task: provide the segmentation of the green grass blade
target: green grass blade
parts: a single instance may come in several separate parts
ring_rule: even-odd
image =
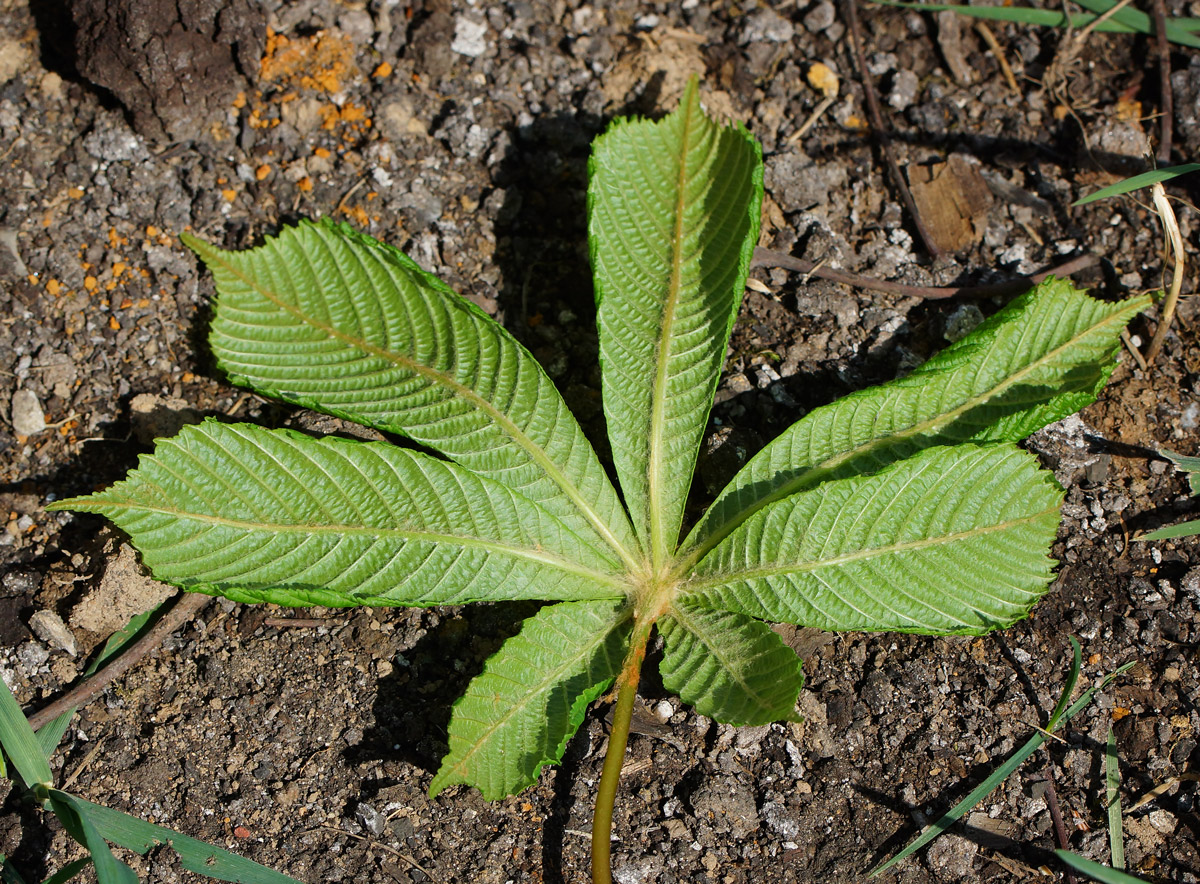
[[[1106,743],[1105,764],[1106,803],[1111,864],[1114,869],[1125,869],[1125,862],[1123,840],[1123,823],[1119,789],[1120,783],[1120,767],[1114,732],[1110,726]]]
[[[664,651],[660,671],[664,686],[701,713],[721,722],[736,725],[761,725],[782,720],[796,720],[794,707],[803,684],[802,661],[765,623],[734,613],[675,604],[656,624],[664,639]]]
[[[152,824],[115,810],[67,795],[80,810],[86,813],[98,832],[109,842],[144,855],[158,845],[169,845],[178,855],[185,869],[213,879],[248,884],[301,884],[294,879],[240,856],[164,827]]]
[[[946,4],[901,2],[897,0],[872,0],[877,4],[933,12],[947,10],[976,18],[1055,27],[1080,27],[1088,25],[1117,4],[1112,0],[1079,0],[1079,5],[1091,10],[1092,14],[1073,14],[1069,19],[1061,13],[1049,10],[1020,7],[967,6]],[[1095,26],[1097,31],[1154,35],[1154,25],[1148,15],[1127,5]],[[1168,19],[1166,23],[1166,33],[1169,40],[1182,45],[1200,47],[1200,39],[1192,33],[1197,29],[1194,19]]]
[[[1104,884],[1145,884],[1142,879],[1103,865],[1072,852],[1059,849],[1055,851],[1056,856],[1072,869],[1087,875]]]
[[[1098,200],[1127,193],[1159,183],[1171,180],[1185,174],[1200,170],[1200,163],[1191,163],[1157,169],[1129,177],[1099,190],[1074,202],[1071,207],[1082,206]]]
[[[7,856],[0,854],[0,884],[26,884],[26,882],[13,865]]]
[[[1064,280],[1047,280],[905,377],[851,395],[809,413],[768,444],[739,471],[688,537],[689,562],[693,562],[759,509],[790,494],[814,487],[824,481],[872,472],[923,449],[966,442],[1016,441],[1092,403],[1115,368],[1121,333],[1130,318],[1150,304],[1148,296],[1114,304],[1091,299]]]
[[[52,774],[48,760],[49,754],[43,751],[34,732],[30,726],[9,687],[0,678],[0,746],[28,789],[40,784],[49,786],[52,782]]]
[[[80,859],[68,864],[41,883],[43,884],[66,884],[77,876],[91,864],[91,858],[87,859]]]
[[[794,623],[823,629],[978,634],[1022,619],[1050,584],[1052,564],[1047,554],[1060,522],[1061,490],[1033,456],[1009,443],[929,449],[871,476],[835,480],[768,505],[745,522],[697,565],[694,577],[680,588],[680,600],[771,621]]]
[[[1130,5],[1126,5],[1111,16],[1111,20],[1134,29],[1138,32],[1150,36],[1157,32],[1153,21],[1148,14]],[[1186,29],[1178,26],[1168,16],[1165,29],[1168,40],[1175,43],[1200,49],[1200,38]],[[1093,12],[1104,14],[1117,5],[1117,0],[1077,0],[1079,5]]]
[[[1082,656],[1080,644],[1074,636],[1068,636],[1072,649],[1072,662],[1060,697],[1047,722],[1046,730],[1052,732],[1056,729],[1067,710],[1081,671],[1082,663]]]
[[[622,598],[627,586],[612,574],[616,564],[583,542],[543,508],[500,483],[476,475],[457,464],[389,444],[326,437],[318,440],[295,432],[207,421],[159,444],[124,481],[89,497],[55,503],[53,507],[105,514],[128,533],[159,580],[240,600],[307,605],[404,605],[461,604],[478,600]]]
[[[546,507],[588,541],[631,557],[638,544],[616,491],[573,415],[540,365],[504,328],[399,251],[342,225],[326,220],[285,229],[258,248],[239,252],[223,251],[184,234],[182,240],[205,260],[217,283],[218,295],[209,340],[219,365],[233,381],[272,396],[412,438],[478,473],[500,481]]]
[[[911,2],[899,0],[872,0],[875,4],[929,12],[952,11],[972,18],[1051,27],[1065,27],[1069,24],[1073,28],[1083,27],[1096,20],[1099,16],[1091,13],[1064,15],[1061,11],[1019,6],[970,6],[950,4]],[[1136,29],[1123,24],[1107,20],[1097,25],[1096,30],[1123,33],[1135,33]]]
[[[1143,535],[1136,539],[1147,541],[1152,541],[1172,539],[1200,534],[1200,520],[1191,520],[1172,526],[1161,528]]]
[[[544,606],[488,660],[482,673],[473,680],[464,695],[454,704],[448,732],[449,750],[430,786],[431,797],[453,784],[463,783],[477,787],[485,799],[494,800],[515,793],[535,782],[542,765],[557,762],[583,719],[587,706],[608,687],[621,665],[631,628],[628,608],[611,602],[575,602]]]
[[[701,111],[697,80],[691,80],[676,112],[657,122],[619,119],[594,142],[589,168],[589,243],[596,290],[604,408],[616,471],[635,526],[654,563],[662,564],[678,543],[685,502],[757,236],[762,192],[762,153],[756,140],[740,125],[721,126]]]
[[[995,789],[1045,742],[1046,736],[1040,731],[1034,735],[965,798],[940,817],[899,853],[871,870],[867,877],[873,877],[900,862],[940,835]],[[1087,691],[1073,704],[1063,709],[1069,700],[1077,680],[1081,661],[1078,644],[1072,636],[1073,653],[1072,666],[1062,693],[1046,729],[1051,734],[1089,704],[1096,693],[1134,665],[1134,661],[1125,664],[1105,677],[1101,682]]]
[[[93,820],[88,804],[69,794],[56,789],[51,789],[49,799],[52,807],[68,832],[89,851],[99,884],[138,884],[137,876],[130,867],[113,856],[106,840]]]

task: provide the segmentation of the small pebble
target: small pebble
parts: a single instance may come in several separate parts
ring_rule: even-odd
[[[460,16],[456,19],[454,37],[451,43],[451,50],[462,55],[474,58],[482,56],[486,53],[488,46],[486,38],[487,30],[487,25],[464,16]]]
[[[78,649],[74,635],[58,614],[50,610],[39,610],[30,617],[29,624],[30,628],[35,635],[52,646],[64,651],[73,657],[77,655]]]
[[[46,423],[44,411],[36,395],[28,389],[19,389],[12,395],[11,406],[11,423],[16,434],[20,436],[30,436],[42,432],[45,428]]]
[[[384,834],[387,819],[372,806],[361,801],[357,806],[355,812],[356,818],[363,827],[373,835],[378,836]]]
[[[836,18],[836,11],[834,5],[826,0],[822,1],[805,15],[802,20],[805,27],[809,32],[815,34],[823,31],[833,24]]]

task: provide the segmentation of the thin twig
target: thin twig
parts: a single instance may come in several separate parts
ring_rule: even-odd
[[[1087,253],[1029,277],[1021,277],[1006,282],[966,286],[938,287],[909,285],[847,273],[769,249],[755,248],[751,267],[779,268],[816,276],[853,287],[931,300],[958,296],[969,297],[989,297],[1019,294],[1051,275],[1065,277],[1099,263],[1099,256]]]
[[[1156,32],[1156,50],[1159,64],[1160,80],[1160,141],[1157,157],[1160,164],[1169,165],[1172,145],[1173,95],[1171,80],[1170,50],[1166,30],[1166,17],[1165,0],[1153,0],[1152,9]]]
[[[111,682],[122,675],[151,651],[162,643],[165,638],[186,622],[190,620],[211,600],[210,596],[186,591],[146,634],[99,671],[44,708],[28,716],[29,725],[36,730],[66,711],[85,704],[97,695]]]
[[[1067,850],[1069,846],[1068,838],[1058,802],[1054,782],[1053,762],[1047,752],[1047,762],[1045,770],[1046,800],[1054,826],[1056,836],[1060,849]],[[1075,884],[1075,878],[1069,869],[1066,873],[1067,884]]]
[[[1121,331],[1121,340],[1137,363],[1140,369],[1146,370],[1148,366],[1145,359],[1135,345],[1127,329]]]
[[[864,91],[869,119],[894,185],[898,191],[927,252],[936,259],[943,254],[924,225],[906,181],[892,153],[890,134],[885,126],[870,74],[867,68],[863,44],[863,39],[856,8],[856,0],[844,0],[843,5],[855,57]]]
[[[983,21],[979,21],[974,25],[977,31],[988,45],[1000,68],[1001,72],[1010,88],[1015,95],[1020,96],[1021,93],[1012,69],[1008,63],[1003,50],[990,28]]]

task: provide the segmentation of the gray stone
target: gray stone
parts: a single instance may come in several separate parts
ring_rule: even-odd
[[[765,41],[778,43],[791,40],[794,34],[795,29],[792,23],[774,10],[767,8],[760,8],[746,16],[742,39],[742,44],[751,44]]]
[[[373,835],[379,836],[384,833],[386,826],[386,817],[368,803],[360,802],[356,808],[355,815],[360,824]]]
[[[74,658],[78,652],[77,644],[74,635],[61,619],[58,614],[50,610],[41,610],[34,613],[29,620],[29,625],[34,634],[40,639],[54,647],[64,651]]]
[[[11,423],[15,433],[20,436],[30,436],[41,432],[46,428],[45,415],[42,407],[37,397],[32,391],[23,388],[18,390],[13,394],[11,402]]]
[[[487,24],[461,14],[455,20],[455,26],[454,37],[450,45],[451,50],[465,56],[475,58],[483,56],[488,51],[488,42],[486,38],[488,29]]]
[[[805,27],[810,33],[818,33],[830,27],[836,21],[836,9],[832,3],[822,0],[806,13],[802,20]]]

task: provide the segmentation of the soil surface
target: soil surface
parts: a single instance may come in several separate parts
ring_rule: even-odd
[[[991,29],[1015,75],[1015,91],[971,21],[865,5],[861,10],[867,65],[911,180],[952,173],[951,190],[921,197],[943,221],[949,256],[929,260],[874,147],[844,15],[829,2],[499,2],[304,0],[198,4],[206,16],[179,45],[213,42],[200,71],[150,34],[159,68],[123,79],[71,25],[81,4],[0,0],[0,674],[31,711],[69,688],[108,633],[170,591],[145,577],[125,541],[100,519],[46,513],[45,503],[119,480],[153,439],[203,415],[349,434],[355,428],[234,389],[212,367],[203,342],[212,281],[177,238],[185,229],[228,247],[250,246],[291,218],[331,214],[396,245],[502,321],[544,364],[594,439],[602,439],[584,200],[588,143],[615,115],[669,111],[690,74],[701,74],[708,107],[746,122],[766,152],[763,245],[864,275],[921,284],[992,281],[1037,270],[1084,250],[1104,257],[1076,280],[1109,299],[1158,286],[1164,276],[1158,220],[1131,198],[1071,210],[1073,199],[1140,168],[1162,104],[1154,42],[1136,35],[1076,34],[996,23]],[[984,639],[785,632],[805,660],[804,723],[732,730],[699,716],[665,693],[649,672],[617,804],[615,870],[620,882],[855,881],[958,799],[1045,721],[1065,681],[1073,634],[1084,644],[1084,684],[1131,660],[1137,665],[948,835],[880,881],[1020,881],[1060,875],[1047,796],[1050,776],[1073,849],[1107,862],[1101,747],[1115,729],[1126,807],[1158,785],[1165,791],[1124,817],[1128,866],[1151,881],[1200,881],[1195,774],[1200,763],[1200,548],[1194,540],[1142,543],[1134,535],[1196,514],[1186,483],[1154,450],[1200,453],[1200,352],[1188,301],[1157,363],[1143,370],[1127,352],[1101,402],[1029,441],[1067,489],[1056,583],[1028,620]],[[490,804],[466,787],[427,799],[452,702],[531,605],[424,610],[288,610],[211,601],[199,616],[78,713],[53,761],[56,775],[80,795],[234,850],[306,882],[584,881],[592,801],[606,740],[605,707],[593,708],[561,764],[521,796]],[[809,409],[909,369],[1001,304],[891,296],[762,268],[746,297],[714,415],[702,483],[716,489],[744,458]],[[33,882],[81,854],[56,822],[8,794],[0,814],[0,849]],[[1200,55],[1173,51],[1175,163],[1200,158]],[[839,96],[806,133],[797,134],[822,97],[805,79],[817,60],[841,75]],[[134,863],[149,881],[188,879],[163,853]],[[1186,247],[1196,254],[1197,212],[1177,202]],[[1156,309],[1131,324],[1132,341],[1144,347],[1158,317]],[[234,41],[218,16],[232,9],[247,30]],[[1200,15],[1196,3],[1167,0],[1168,15]]]

